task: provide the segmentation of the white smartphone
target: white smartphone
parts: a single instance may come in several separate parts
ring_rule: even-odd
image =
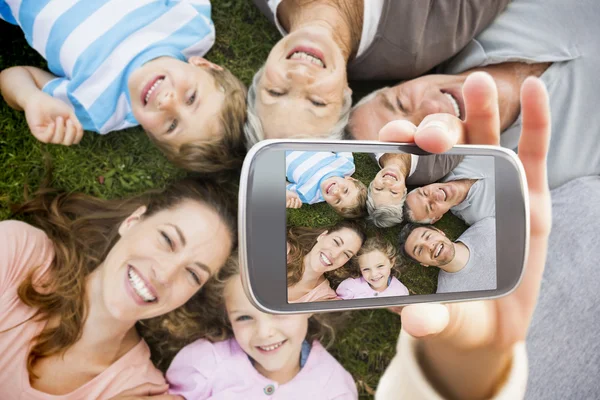
[[[239,237],[241,274],[246,294],[258,309],[272,313],[296,313],[384,307],[429,302],[444,302],[494,298],[510,293],[520,282],[528,249],[529,225],[529,207],[527,186],[522,165],[513,151],[493,146],[458,145],[442,155],[427,153],[414,145],[368,141],[265,140],[249,150],[242,168],[239,198]]]

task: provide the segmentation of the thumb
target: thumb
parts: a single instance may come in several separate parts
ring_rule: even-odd
[[[406,306],[401,310],[402,328],[413,337],[420,338],[438,334],[446,329],[449,323],[449,313],[447,307],[441,304],[416,304]]]

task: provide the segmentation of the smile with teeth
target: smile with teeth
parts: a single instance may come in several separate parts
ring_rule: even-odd
[[[452,95],[448,93],[444,93],[445,96],[449,99],[451,104],[452,104],[455,115],[457,118],[461,118],[460,109],[460,108],[457,101]]]
[[[313,55],[303,51],[296,51],[289,56],[288,59],[295,60],[302,60],[307,61],[318,66],[325,69],[325,65],[323,61],[319,58]]]
[[[434,255],[434,258],[437,258],[440,254],[444,246],[443,244],[440,244],[437,249],[437,250]]]
[[[383,179],[387,178],[391,178],[396,181],[398,180],[396,176],[394,174],[387,172],[389,173],[384,173],[382,177]]]
[[[323,253],[320,253],[320,259],[323,264],[327,266],[331,266],[332,264],[332,263],[328,257]]]
[[[336,185],[335,181],[334,183],[331,183],[326,190],[327,195],[328,194],[331,194],[332,190],[332,188]]]
[[[256,346],[256,347],[264,352],[270,352],[275,350],[282,346],[287,340],[283,340],[283,341],[269,345],[265,346]]]
[[[136,294],[140,297],[146,302],[150,303],[155,301],[158,299],[152,295],[151,291],[146,285],[144,281],[130,266],[128,270],[128,275],[129,281]]]
[[[443,193],[443,200],[446,201],[448,196],[447,195],[446,191],[444,189],[440,188],[439,190]]]
[[[372,278],[371,280],[372,282],[376,282],[380,280],[383,276],[379,276],[375,278]]]
[[[149,89],[144,98],[145,104],[147,104],[149,100],[151,95],[154,91],[164,80],[164,78],[160,78],[155,81],[155,82]]]

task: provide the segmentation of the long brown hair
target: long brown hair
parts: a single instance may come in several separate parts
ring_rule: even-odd
[[[290,249],[287,260],[287,283],[288,287],[295,285],[301,280],[305,270],[304,261],[305,256],[309,253],[317,241],[318,236],[327,230],[330,233],[336,232],[342,229],[347,228],[355,232],[360,238],[362,244],[366,237],[364,230],[361,224],[355,221],[343,220],[328,228],[293,227],[288,230],[287,241]],[[337,271],[331,271],[325,274],[327,278],[331,275],[335,275]]]
[[[25,216],[34,225],[43,230],[53,243],[55,256],[46,276],[50,277],[49,290],[37,291],[32,278],[36,271],[32,271],[18,288],[18,295],[23,303],[38,310],[33,318],[38,321],[58,318],[60,323],[56,327],[46,328],[33,339],[34,345],[28,357],[27,369],[31,377],[35,377],[32,370],[35,361],[42,358],[63,353],[80,338],[86,318],[85,289],[86,277],[103,261],[110,250],[118,240],[118,226],[140,206],[146,206],[145,217],[175,206],[185,200],[191,200],[208,206],[217,213],[228,228],[234,248],[236,244],[236,221],[233,206],[212,182],[187,179],[171,185],[165,189],[149,191],[139,196],[123,200],[105,200],[78,193],[65,193],[43,188],[30,200],[17,209],[16,213]],[[151,342],[152,335],[160,335],[160,331],[168,331],[178,337],[183,335],[183,327],[187,324],[194,324],[193,317],[194,304],[204,296],[202,290],[182,307],[164,315],[138,324],[140,334]],[[157,331],[144,328],[151,327]]]

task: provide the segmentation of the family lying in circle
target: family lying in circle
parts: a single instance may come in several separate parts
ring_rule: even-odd
[[[310,208],[313,203],[326,202],[337,213],[346,219],[333,226],[324,228],[290,227],[287,236],[287,262],[288,302],[301,302],[409,295],[409,289],[400,281],[401,259],[411,260],[427,267],[434,266],[439,268],[437,293],[496,289],[495,214],[495,175],[493,158],[484,156],[429,155],[424,156],[396,153],[374,154],[379,170],[368,185],[352,177],[356,170],[353,153],[343,152],[287,151],[286,156],[286,207],[290,209]],[[470,225],[455,243],[448,239],[443,231],[433,225],[449,210]],[[390,243],[380,235],[367,238],[364,227],[354,220],[364,217],[378,228],[386,228],[407,222],[400,232],[396,243]],[[407,185],[418,186],[408,192]]]

